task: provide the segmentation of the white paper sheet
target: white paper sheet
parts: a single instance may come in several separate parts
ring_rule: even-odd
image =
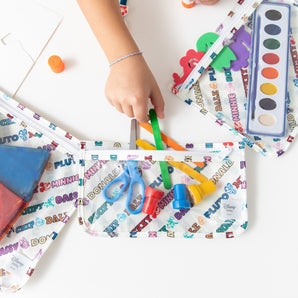
[[[0,89],[4,91],[10,95],[14,95],[28,74],[44,48],[54,33],[62,19],[60,15],[35,0],[0,0]]]

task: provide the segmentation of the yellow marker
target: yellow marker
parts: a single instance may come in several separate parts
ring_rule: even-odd
[[[216,187],[213,181],[209,180],[205,182],[198,185],[195,184],[187,186],[187,188],[192,199],[193,203],[193,204],[197,204],[202,201],[203,198],[208,195],[212,193],[216,190]]]
[[[201,183],[203,183],[209,181],[205,176],[200,173],[196,171],[192,168],[186,164],[182,162],[167,161],[169,164],[180,170],[189,176],[198,181]],[[156,148],[152,145],[145,141],[140,139],[139,138],[136,142],[137,146],[138,146],[146,150],[156,150]]]

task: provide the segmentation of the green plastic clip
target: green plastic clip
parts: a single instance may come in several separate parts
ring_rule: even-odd
[[[151,122],[152,129],[156,147],[157,150],[164,150],[161,135],[157,117],[156,113],[154,109],[149,109],[149,114]],[[170,175],[169,174],[167,163],[166,161],[159,161],[161,172],[162,177],[164,186],[166,189],[170,189],[171,187]]]

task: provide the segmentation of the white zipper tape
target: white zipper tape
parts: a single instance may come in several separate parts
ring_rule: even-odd
[[[80,152],[80,141],[76,138],[47,120],[32,111],[23,105],[19,103],[6,94],[0,91],[0,108],[3,114],[9,113],[9,116],[14,117],[16,121],[21,122],[31,127],[40,133],[44,134],[47,137],[56,143],[61,146],[61,150],[69,153],[73,155],[79,156]]]
[[[221,160],[229,157],[234,150],[228,147],[226,148],[222,147],[224,148],[218,149],[213,148],[209,150],[205,149],[196,151],[184,151],[162,150],[114,150],[101,150],[103,149],[93,150],[83,149],[82,156],[84,155],[84,159],[87,160],[136,160],[143,161],[147,160],[152,161],[169,161],[192,162],[197,162],[195,161],[203,162],[205,156],[211,156],[217,158]]]

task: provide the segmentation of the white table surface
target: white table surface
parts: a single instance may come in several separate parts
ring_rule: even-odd
[[[298,273],[298,244],[297,219],[298,197],[297,192],[298,142],[296,141],[287,153],[277,159],[271,160],[258,155],[253,151],[247,148],[247,173],[249,222],[247,231],[237,238],[228,240],[144,239],[103,239],[90,236],[83,232],[74,216],[40,261],[31,279],[14,297],[112,297],[211,297],[249,298],[278,297],[287,298],[298,297],[297,281]],[[118,113],[104,98],[104,86],[109,70],[105,57],[74,0],[42,0],[43,3],[61,13],[64,17],[61,24],[17,94],[16,99],[80,139],[100,139],[128,141],[130,122],[129,118]],[[179,60],[187,49],[194,48],[196,39],[202,34],[214,30],[232,6],[235,1],[223,0],[214,7],[198,6],[189,10],[184,9],[179,0],[128,0],[129,12],[126,21],[144,54],[160,86],[166,102],[165,119],[160,122],[161,130],[178,142],[230,141],[236,140],[230,133],[201,117],[197,111],[191,109],[168,91],[171,74],[179,69]],[[62,74],[54,74],[48,69],[47,58],[55,53],[64,58],[66,69]]]

